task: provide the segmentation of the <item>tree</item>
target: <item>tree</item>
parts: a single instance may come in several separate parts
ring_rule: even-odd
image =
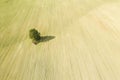
[[[40,34],[36,29],[32,28],[34,29],[30,29],[29,33],[29,37],[34,41],[32,42],[36,42],[37,43],[39,41],[41,37],[40,38]]]

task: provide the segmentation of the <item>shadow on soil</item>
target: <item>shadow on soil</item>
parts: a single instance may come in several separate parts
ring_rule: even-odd
[[[35,41],[32,42],[36,45],[42,42],[46,42],[51,40],[55,38],[55,36],[41,36],[40,39],[41,40]]]

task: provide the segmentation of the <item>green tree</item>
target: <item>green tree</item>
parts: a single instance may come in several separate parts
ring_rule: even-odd
[[[29,33],[29,37],[33,40],[35,41],[39,41],[41,37],[40,38],[40,33],[35,29],[30,29]]]

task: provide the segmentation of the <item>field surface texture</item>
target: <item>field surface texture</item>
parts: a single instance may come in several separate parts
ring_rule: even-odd
[[[120,0],[0,0],[0,80],[120,80]],[[38,30],[43,38],[53,36],[55,38],[43,41],[41,41],[38,45],[33,44],[31,39],[29,37],[29,30],[33,28]]]

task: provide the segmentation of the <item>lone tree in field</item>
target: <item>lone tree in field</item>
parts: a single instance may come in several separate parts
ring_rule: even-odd
[[[41,39],[40,34],[36,29],[30,29],[29,34],[29,36],[32,40],[34,44],[35,44],[39,43],[40,39]]]

